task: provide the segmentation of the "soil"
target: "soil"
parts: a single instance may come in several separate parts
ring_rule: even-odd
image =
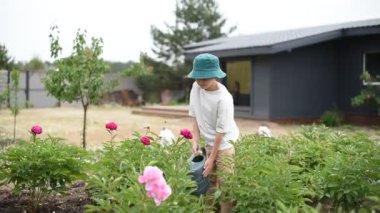
[[[58,195],[54,197],[48,198],[48,201],[43,202],[40,206],[38,212],[45,213],[53,213],[51,212],[60,213],[75,213],[84,212],[86,205],[91,204],[91,201],[85,188],[85,181],[77,181],[70,187],[68,191],[62,194]],[[24,191],[18,196],[12,195],[10,187],[4,186],[0,188],[0,213],[12,213],[27,212],[28,196],[28,192]]]

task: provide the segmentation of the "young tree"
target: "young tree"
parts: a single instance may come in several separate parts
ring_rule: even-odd
[[[71,102],[75,101],[79,101],[82,105],[84,113],[83,126],[83,148],[86,148],[86,126],[88,105],[95,103],[109,88],[109,84],[104,80],[104,74],[109,71],[109,66],[101,57],[103,45],[103,42],[101,38],[92,38],[91,46],[86,44],[86,31],[83,32],[79,29],[74,40],[73,51],[70,56],[58,58],[62,50],[59,41],[57,27],[53,27],[50,36],[51,56],[55,59],[54,64],[55,69],[48,71],[47,76],[44,82],[49,94],[60,100]]]
[[[15,143],[16,137],[16,119],[19,112],[18,97],[19,87],[20,71],[16,69],[15,69],[11,71],[11,85],[10,92],[9,92],[12,99],[11,103],[10,108],[14,117],[13,128],[13,143]]]
[[[236,29],[236,26],[229,28],[228,33],[221,32],[227,20],[218,12],[218,6],[215,0],[177,0],[175,13],[176,17],[174,26],[166,24],[167,28],[166,32],[163,31],[154,26],[151,27],[151,32],[154,42],[153,52],[160,58],[165,60],[168,62],[176,64],[182,62],[183,49],[185,45],[210,39],[222,37],[232,32]]]

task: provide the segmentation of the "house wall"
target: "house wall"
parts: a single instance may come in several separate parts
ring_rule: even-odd
[[[332,109],[337,102],[336,82],[337,68],[336,43],[332,42],[326,42],[318,44],[296,49],[269,56],[269,63],[272,63],[270,87],[270,119],[277,119],[318,118],[325,110]],[[255,71],[258,72],[257,68]]]
[[[256,119],[270,119],[270,112],[271,96],[270,98],[271,90],[271,75],[272,71],[271,56],[258,56],[253,58],[252,67],[252,81],[251,104],[252,109],[251,110],[251,116]]]
[[[363,71],[363,53],[370,52],[380,52],[380,35],[373,35],[369,36],[365,36],[345,38],[340,40],[338,48],[339,55],[338,66],[338,98],[339,108],[346,113],[354,114],[371,115],[376,115],[377,113],[375,109],[368,106],[362,106],[357,108],[351,106],[351,98],[359,94],[361,89],[364,87],[362,81],[359,77]]]
[[[222,57],[220,61],[222,70],[226,70],[226,63],[229,61],[251,61],[251,93],[249,97],[245,99],[249,102],[248,106],[235,106],[235,116],[240,117],[252,118],[257,119],[262,119],[266,120],[270,118],[270,82],[271,70],[272,66],[271,63],[270,56],[253,56],[249,57],[243,57],[223,58]],[[222,78],[222,83],[226,85],[227,84],[226,80],[228,77],[223,79]]]

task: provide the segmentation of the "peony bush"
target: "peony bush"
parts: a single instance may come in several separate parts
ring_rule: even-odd
[[[134,138],[121,141],[117,144],[106,143],[102,149],[93,153],[92,166],[89,172],[88,185],[91,197],[96,204],[88,206],[87,212],[146,212],[154,210],[154,212],[200,212],[204,208],[203,199],[190,194],[195,190],[196,185],[188,174],[188,159],[191,153],[191,144],[184,139],[177,139],[178,143],[174,143],[161,145],[162,138],[148,129],[143,135],[137,132]]]
[[[368,198],[372,196],[378,197],[380,190],[380,144],[361,133],[347,135],[322,126],[305,127],[302,131],[287,136],[276,138],[261,137],[256,135],[244,136],[236,146],[236,156],[235,160],[236,170],[236,175],[226,178],[227,186],[223,189],[229,198],[236,201],[235,212],[294,212],[310,212],[310,206],[316,207],[319,212],[342,212],[358,211],[362,208],[372,208]]]
[[[205,205],[205,198],[192,195],[197,185],[192,181],[188,171],[192,134],[188,129],[181,129],[176,138],[168,128],[163,128],[158,135],[146,128],[144,133],[135,132],[134,137],[119,141],[113,141],[118,126],[115,122],[105,124],[105,130],[111,134],[111,140],[105,143],[101,150],[87,151],[62,144],[59,139],[51,137],[44,139],[36,136],[42,133],[42,129],[32,128],[31,132],[34,140],[22,142],[3,151],[0,156],[0,184],[13,184],[15,193],[26,189],[32,193],[41,193],[47,196],[65,190],[66,185],[78,178],[85,178],[89,195],[94,203],[86,207],[87,212],[199,212],[206,210],[218,210]],[[234,212],[342,212],[359,211],[370,212],[378,206],[380,187],[380,144],[363,133],[345,134],[323,126],[309,126],[298,132],[282,137],[264,137],[257,135],[245,135],[236,145],[235,165],[235,175],[223,178],[225,185],[208,198],[217,201],[228,199],[235,201]],[[34,194],[31,198],[31,209],[36,209],[43,199],[33,200],[38,195]]]
[[[37,212],[41,205],[49,198],[60,192],[64,192],[71,183],[75,180],[84,178],[85,170],[84,171],[85,164],[86,152],[82,149],[77,147],[64,144],[63,139],[50,136],[44,139],[36,138],[35,136],[42,133],[42,128],[36,125],[32,127],[31,131],[32,137],[30,141],[22,141],[18,144],[9,147],[0,153],[0,184],[7,184],[13,186],[13,193],[19,195],[22,191],[26,191],[29,197],[28,212]]]

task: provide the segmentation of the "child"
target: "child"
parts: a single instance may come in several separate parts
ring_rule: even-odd
[[[220,179],[213,173],[234,174],[233,158],[235,153],[234,144],[237,140],[239,136],[239,131],[234,119],[234,109],[233,98],[224,85],[218,82],[217,79],[223,78],[227,75],[220,69],[218,57],[207,53],[196,56],[193,62],[193,69],[188,77],[197,80],[194,83],[190,93],[189,115],[194,117],[193,124],[193,153],[198,152],[199,148],[199,139],[201,135],[206,139],[206,151],[208,156],[203,173],[205,177],[210,175],[211,186],[208,193],[213,193],[222,183]],[[224,201],[221,205],[221,212],[231,212],[232,208],[232,202]]]

